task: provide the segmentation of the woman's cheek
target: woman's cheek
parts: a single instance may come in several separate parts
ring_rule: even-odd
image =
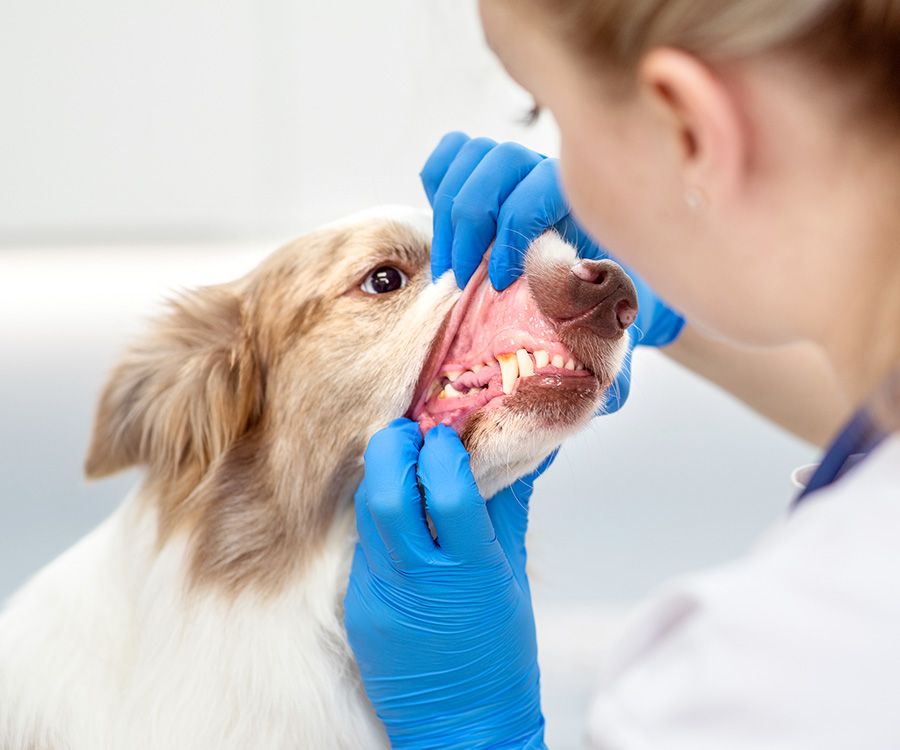
[[[616,212],[616,204],[619,199],[613,191],[605,190],[603,170],[594,168],[584,157],[583,152],[571,150],[562,145],[560,153],[560,174],[564,191],[577,218],[592,235],[602,244],[607,245],[611,244],[615,227],[611,225],[610,219]]]
[[[645,244],[640,236],[642,231],[635,217],[635,206],[630,204],[629,196],[634,188],[625,181],[618,181],[610,177],[608,164],[596,165],[576,154],[569,158],[564,149],[561,149],[560,174],[564,190],[577,219],[596,241],[610,251],[616,258],[628,264],[633,262],[631,256],[635,245]]]

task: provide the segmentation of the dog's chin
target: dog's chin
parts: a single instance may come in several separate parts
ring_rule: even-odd
[[[515,392],[493,408],[487,407],[474,412],[465,419],[459,432],[462,442],[472,456],[471,467],[482,496],[489,498],[517,479],[530,473],[568,436],[585,425],[602,401],[603,388],[595,377],[563,378],[555,376],[531,377],[520,383]]]

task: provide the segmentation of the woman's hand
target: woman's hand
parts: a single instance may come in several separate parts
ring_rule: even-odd
[[[345,603],[345,627],[369,697],[395,749],[543,748],[544,719],[541,712],[535,628],[525,565],[525,535],[532,477],[519,481],[487,502],[480,496],[469,467],[469,456],[454,432],[442,424],[430,430],[424,441],[416,423],[400,418],[372,438],[365,454],[365,478],[355,497],[359,537]],[[426,507],[438,538],[433,540],[425,516]],[[419,481],[426,499],[422,504]]]
[[[498,143],[488,138],[471,139],[463,133],[454,132],[444,136],[419,174],[434,213],[434,236],[432,246],[432,274],[435,279],[452,267],[459,287],[465,287],[492,241],[494,246],[489,263],[489,276],[496,290],[503,290],[520,275],[523,257],[530,243],[548,229],[568,219],[569,209],[558,188],[557,163],[516,143]]]

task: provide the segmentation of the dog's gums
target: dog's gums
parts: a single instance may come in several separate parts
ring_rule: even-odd
[[[484,262],[467,287],[453,311],[443,339],[438,341],[442,355],[425,393],[420,394],[411,414],[424,433],[441,422],[462,434],[467,418],[478,410],[496,408],[508,397],[515,397],[525,378],[534,378],[542,387],[562,387],[566,378],[590,379],[592,388],[600,384],[559,338],[553,325],[540,310],[523,277],[501,292],[495,291],[487,278],[487,266]]]
[[[559,320],[551,321],[542,309],[524,275],[500,292],[494,290],[487,277],[486,259],[474,275],[453,310],[443,335],[435,344],[435,350],[420,380],[420,387],[409,416],[419,423],[423,434],[437,424],[446,424],[465,436],[467,423],[476,413],[483,414],[503,406],[514,408],[520,404],[534,407],[540,400],[557,401],[575,396],[576,402],[597,398],[610,384],[617,352],[603,352],[601,367],[597,368],[585,364],[562,339],[566,337]],[[550,285],[552,294],[566,295],[566,288],[551,289],[562,280],[559,274],[549,273],[535,283]],[[569,420],[568,409],[558,409],[552,412],[555,424],[546,426],[560,427]],[[630,319],[621,327],[622,332],[633,319],[634,299],[625,292]],[[594,279],[584,279],[585,271],[579,268],[572,271],[575,276],[590,284]],[[533,276],[540,272],[532,268]]]

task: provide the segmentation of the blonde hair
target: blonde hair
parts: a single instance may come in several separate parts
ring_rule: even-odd
[[[541,11],[541,22],[570,48],[589,62],[628,76],[645,54],[657,46],[676,47],[711,62],[733,60],[771,52],[798,53],[836,79],[853,82],[858,106],[879,114],[890,113],[892,119],[900,118],[900,0],[511,0],[515,4],[523,3]]]

